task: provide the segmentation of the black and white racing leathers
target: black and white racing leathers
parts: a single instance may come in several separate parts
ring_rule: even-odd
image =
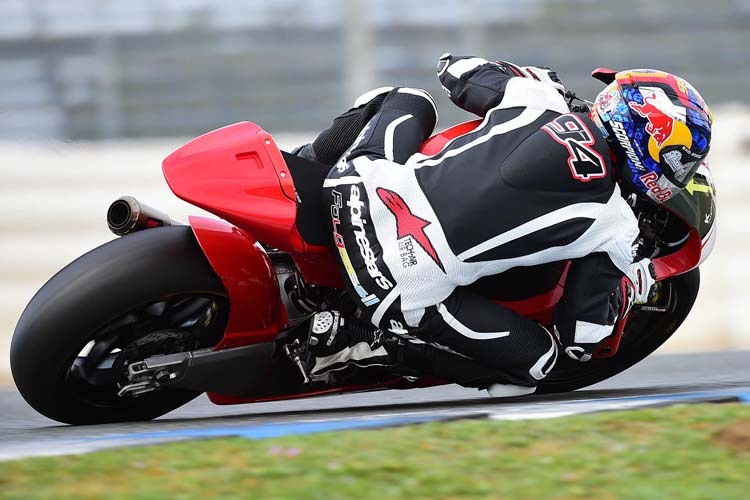
[[[561,95],[553,87],[530,78],[515,76],[511,66],[478,58],[445,56],[438,68],[441,83],[454,103],[484,118],[472,133],[456,138],[434,157],[417,152],[436,124],[437,112],[430,96],[424,91],[406,88],[380,90],[377,110],[324,182],[324,194],[338,254],[350,291],[375,326],[458,353],[503,373],[504,382],[533,387],[552,369],[557,357],[557,344],[552,332],[465,287],[478,279],[514,268],[571,259],[564,295],[556,314],[555,326],[563,345],[573,355],[587,352],[612,333],[611,295],[632,262],[631,247],[638,234],[637,222],[614,180],[608,146],[589,116],[571,113]]]

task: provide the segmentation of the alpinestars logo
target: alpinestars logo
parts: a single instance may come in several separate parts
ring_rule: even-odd
[[[436,251],[424,230],[431,223],[428,221],[419,217],[414,214],[400,195],[392,191],[382,188],[377,188],[376,192],[379,197],[396,218],[397,234],[397,239],[401,239],[409,236],[427,253],[443,272],[445,272],[444,267]]]

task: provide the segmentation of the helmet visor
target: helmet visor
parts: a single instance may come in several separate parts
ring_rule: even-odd
[[[660,154],[660,164],[663,174],[674,184],[679,187],[684,188],[689,182],[707,155],[708,151],[702,154],[698,154],[683,146],[665,147]]]

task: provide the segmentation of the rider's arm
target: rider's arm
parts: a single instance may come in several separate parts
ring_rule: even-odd
[[[555,326],[564,350],[569,356],[582,361],[587,361],[598,345],[612,334],[620,307],[619,287],[624,273],[614,265],[607,253],[598,252],[572,261],[568,273],[562,298],[557,307],[555,315]]]
[[[558,87],[540,80],[526,69],[507,62],[491,62],[479,57],[467,57],[444,54],[438,61],[437,72],[442,86],[453,102],[465,110],[484,117],[489,110],[499,106],[506,108],[518,106],[548,109],[564,113],[569,112],[564,99],[560,94]]]

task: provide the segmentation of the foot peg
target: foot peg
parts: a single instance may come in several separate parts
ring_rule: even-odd
[[[295,339],[294,341],[285,345],[284,350],[287,356],[299,370],[303,378],[304,384],[309,384],[311,381],[308,375],[303,358],[307,353],[305,346],[300,343],[299,339]]]
[[[287,356],[290,360],[299,370],[302,376],[304,383],[308,384],[312,382],[309,370],[311,364],[309,361],[311,357],[310,349],[315,347],[324,349],[331,346],[336,338],[340,322],[340,313],[337,311],[323,311],[315,314],[312,319],[309,328],[307,341],[304,343],[297,339],[284,345],[284,350]]]

